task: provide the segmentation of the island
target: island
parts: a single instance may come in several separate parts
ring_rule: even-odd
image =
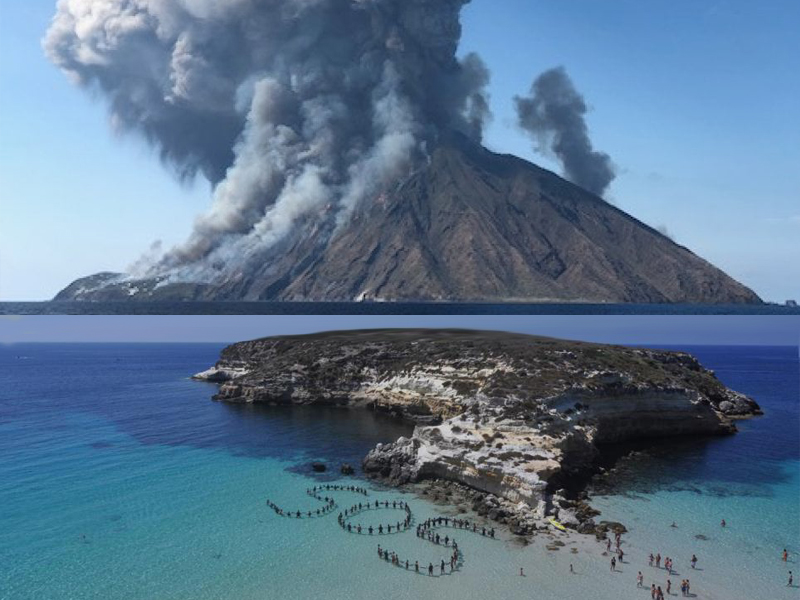
[[[763,413],[755,400],[728,388],[692,355],[682,352],[561,340],[516,333],[447,329],[386,329],[324,332],[310,335],[280,336],[235,343],[223,349],[218,363],[194,378],[219,384],[214,399],[223,402],[322,405],[381,411],[416,423],[413,435],[377,445],[363,460],[364,474],[397,487],[430,479],[447,488],[446,495],[469,500],[476,512],[507,525],[515,534],[528,535],[557,518],[561,525],[585,533],[597,533],[603,523],[598,524],[583,489],[595,472],[606,449],[628,442],[678,436],[712,436],[736,433],[736,420]]]

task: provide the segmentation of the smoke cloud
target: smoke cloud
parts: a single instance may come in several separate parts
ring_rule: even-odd
[[[602,196],[616,175],[611,159],[607,154],[593,150],[585,119],[587,108],[584,98],[575,88],[565,69],[559,66],[544,72],[533,82],[529,97],[515,97],[519,125],[535,139],[539,153],[553,153],[562,164],[565,177],[574,183],[593,193]]]
[[[471,0],[59,0],[55,16],[42,44],[48,57],[78,84],[107,98],[114,127],[142,135],[181,179],[202,175],[214,186],[212,208],[198,219],[188,241],[155,259],[147,255],[136,264],[137,275],[170,275],[183,280],[202,280],[221,270],[244,270],[248,261],[260,260],[300,223],[330,232],[343,223],[358,204],[380,194],[387,185],[412,171],[441,132],[456,129],[479,141],[489,111],[485,89],[490,75],[478,56],[470,55],[461,60],[455,57],[461,34],[460,10]]]

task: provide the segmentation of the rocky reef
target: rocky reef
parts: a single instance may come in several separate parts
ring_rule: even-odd
[[[733,434],[736,419],[761,414],[757,402],[726,387],[691,355],[685,353],[567,341],[510,333],[462,330],[368,330],[268,338],[234,344],[224,349],[216,366],[194,377],[219,384],[216,401],[286,404],[326,404],[383,411],[418,423],[412,436],[377,445],[364,459],[364,472],[395,486],[437,479],[470,491],[470,503],[521,533],[529,532],[548,517],[557,516],[565,525],[588,532],[596,531],[592,511],[579,496],[568,498],[563,489],[591,474],[605,445],[668,436]]]

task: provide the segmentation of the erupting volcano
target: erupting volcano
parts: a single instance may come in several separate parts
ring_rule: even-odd
[[[615,175],[610,157],[593,149],[584,118],[587,106],[563,69],[550,69],[535,80],[529,96],[515,98],[520,126],[535,139],[538,149],[558,158],[568,181],[515,157],[495,154],[481,147],[482,131],[489,116],[489,71],[476,54],[457,57],[464,0],[62,0],[43,45],[49,57],[77,83],[107,97],[114,127],[143,135],[181,178],[205,177],[213,186],[214,202],[185,243],[166,251],[148,252],[125,273],[103,273],[78,280],[57,295],[56,300],[380,300],[755,303],[761,300],[750,290],[669,239],[601,199]]]

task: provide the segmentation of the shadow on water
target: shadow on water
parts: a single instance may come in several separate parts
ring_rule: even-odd
[[[716,437],[698,438],[666,438],[605,446],[601,449],[602,457],[598,465],[604,470],[592,479],[592,494],[624,494],[628,495],[651,494],[661,491],[678,491],[713,497],[752,496],[767,497],[772,495],[771,486],[790,480],[790,475],[778,468],[765,468],[764,462],[748,460],[746,449],[735,446],[736,436],[721,438]]]

